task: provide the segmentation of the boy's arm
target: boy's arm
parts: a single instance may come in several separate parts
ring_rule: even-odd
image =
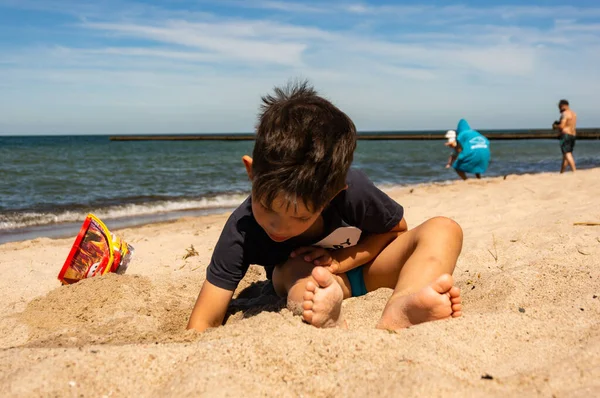
[[[389,232],[381,234],[374,234],[367,237],[354,246],[337,250],[331,253],[333,260],[332,268],[334,273],[343,273],[367,263],[379,255],[384,248],[398,236],[408,230],[406,219],[402,218],[402,220],[393,228]],[[335,263],[338,264],[336,270]]]
[[[203,285],[191,314],[187,327],[187,329],[194,329],[198,331],[203,331],[209,328],[220,326],[224,319],[229,304],[233,296],[233,291],[227,290],[216,286],[206,280]]]
[[[291,257],[302,256],[305,261],[311,262],[315,265],[327,267],[333,273],[343,273],[362,265],[370,261],[380,254],[382,250],[398,236],[407,231],[407,223],[403,217],[402,220],[388,232],[376,234],[372,234],[360,241],[357,245],[333,251],[324,248],[312,246],[302,247],[295,250],[291,253]]]

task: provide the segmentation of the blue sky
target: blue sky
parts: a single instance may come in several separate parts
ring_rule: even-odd
[[[398,1],[236,1],[130,1],[0,0],[0,134],[89,134],[250,132],[254,126],[261,95],[292,78],[309,78],[320,93],[334,102],[354,120],[360,130],[446,129],[454,127],[458,119],[465,116],[476,129],[546,127],[557,118],[556,102],[566,97],[578,113],[581,126],[600,126],[600,4],[593,1],[536,1],[474,2],[432,1],[418,4]]]

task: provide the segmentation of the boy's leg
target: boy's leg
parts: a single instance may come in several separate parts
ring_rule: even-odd
[[[393,288],[394,292],[388,302],[380,320],[378,327],[389,329],[399,329],[427,321],[446,318],[452,316],[456,317],[461,315],[460,292],[453,284],[451,276],[462,247],[462,229],[453,221],[441,216],[427,221],[419,226],[401,235],[392,242],[369,264],[364,269],[365,283],[369,292],[382,287]]]
[[[368,292],[383,287],[394,289],[394,293],[388,302],[378,326],[390,329],[400,329],[414,324],[461,314],[460,295],[458,289],[452,286],[452,273],[462,246],[462,230],[455,222],[446,218],[439,217],[430,220],[412,230],[401,235],[392,242],[370,263],[365,265],[363,273]],[[275,268],[273,275],[273,282],[276,292],[281,296],[288,295],[288,307],[295,312],[299,312],[299,303],[302,302],[303,319],[318,327],[337,326],[340,322],[341,299],[351,297],[350,283],[345,274],[334,275],[322,267],[315,266],[296,257]]]
[[[343,299],[351,296],[350,283],[345,274],[333,275],[322,267],[309,263],[299,257],[290,259],[285,263],[275,268],[273,274],[273,283],[276,293],[282,297],[287,296],[287,303],[288,309],[297,314],[301,314],[306,322],[318,327],[335,327],[341,322],[341,303]]]
[[[565,170],[568,164],[567,158],[565,153],[564,155],[563,153],[563,158],[562,160],[560,172],[561,174],[564,173]]]

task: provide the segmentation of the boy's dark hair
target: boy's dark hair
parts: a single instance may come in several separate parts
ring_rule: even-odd
[[[350,118],[330,102],[319,96],[312,86],[306,81],[289,82],[285,88],[276,87],[273,94],[262,97],[262,112],[259,116],[253,153],[252,178],[253,197],[269,209],[277,194],[283,194],[288,204],[296,205],[298,199],[302,200],[305,206],[312,211],[317,211],[326,205],[346,184],[346,176],[353,159],[353,153],[356,147],[356,128]]]
[[[569,106],[569,104],[568,100],[564,99],[561,99],[559,102],[559,106]]]

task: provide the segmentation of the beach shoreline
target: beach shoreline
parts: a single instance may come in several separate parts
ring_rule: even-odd
[[[129,228],[139,228],[147,225],[177,222],[181,218],[195,218],[213,215],[228,215],[237,207],[232,205],[234,198],[241,203],[249,193],[237,193],[229,196],[226,201],[227,205],[213,205],[209,207],[177,209],[150,213],[142,213],[129,216],[125,215],[118,217],[100,217],[111,231]],[[26,226],[9,229],[0,229],[0,245],[7,243],[43,238],[56,239],[62,239],[76,236],[83,222],[84,215],[82,212],[81,220]],[[378,184],[379,188],[390,195],[399,194],[404,190],[419,189],[436,186],[445,186],[462,183],[457,177],[452,179],[402,185],[394,184]],[[484,177],[483,180],[488,181],[501,180],[521,176],[537,175],[539,176],[556,174],[548,172],[512,174],[500,177]],[[89,212],[95,213],[94,209]]]
[[[223,207],[193,208],[178,210],[174,210],[112,218],[101,218],[111,231],[117,231],[121,229],[138,228],[153,224],[172,223],[184,218],[198,218],[211,215],[229,215],[237,206],[228,205]],[[0,245],[7,243],[17,242],[42,238],[57,239],[63,239],[76,236],[83,222],[83,217],[80,221],[72,221],[28,226],[17,228],[0,230]],[[415,189],[419,187],[436,186],[434,185],[444,186],[458,182],[458,179],[401,185],[379,185],[380,189],[388,193],[406,189]],[[249,193],[237,193],[232,195],[228,202],[237,197],[240,203],[250,194]]]
[[[409,228],[439,214],[454,219],[464,228],[465,242],[454,275],[464,299],[464,318],[425,324],[392,334],[373,329],[390,291],[385,289],[345,301],[343,308],[350,330],[319,330],[308,326],[284,308],[280,299],[268,294],[263,268],[252,266],[240,286],[226,325],[202,334],[185,330],[185,325],[202,282],[213,249],[229,212],[125,228],[109,228],[136,248],[127,273],[90,279],[71,286],[61,286],[56,278],[75,237],[57,239],[41,238],[0,244],[0,387],[8,396],[39,395],[128,396],[268,395],[273,396],[391,396],[403,394],[436,396],[591,395],[600,392],[600,277],[600,227],[573,225],[577,222],[599,222],[600,168],[559,175],[551,173],[414,185],[385,190],[404,207]],[[191,244],[200,255],[183,259]]]
[[[8,183],[0,187],[0,242],[28,239],[44,236],[62,236],[75,235],[88,212],[93,213],[113,229],[160,220],[211,213],[219,209],[232,209],[242,202],[251,187],[241,160],[243,155],[252,153],[252,142],[111,142],[105,136],[73,137],[0,137],[0,153]],[[375,184],[386,189],[390,187],[457,180],[456,171],[444,168],[450,153],[440,142],[429,141],[359,141],[352,165],[364,171]],[[484,178],[559,171],[560,165],[560,150],[558,140],[497,141],[492,144],[492,160]],[[582,142],[577,148],[575,156],[579,170],[600,167],[600,140]]]

